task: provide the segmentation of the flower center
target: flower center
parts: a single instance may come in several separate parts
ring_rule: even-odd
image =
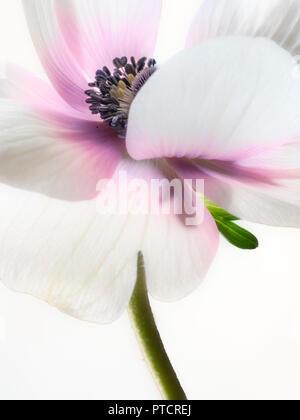
[[[146,56],[137,61],[132,56],[130,61],[125,57],[113,59],[114,69],[112,72],[106,66],[96,72],[95,81],[89,84],[90,89],[85,92],[89,98],[85,101],[90,105],[91,114],[100,114],[101,119],[117,132],[120,138],[125,138],[126,134],[130,106],[138,92],[156,70],[156,61],[152,59],[147,60]]]

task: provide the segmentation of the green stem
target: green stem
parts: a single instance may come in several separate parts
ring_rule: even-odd
[[[148,296],[146,282],[143,255],[140,253],[138,259],[138,267],[137,282],[129,307],[129,313],[139,342],[152,374],[159,388],[162,395],[165,400],[187,400],[186,396],[181,386],[167,354],[155,323]]]

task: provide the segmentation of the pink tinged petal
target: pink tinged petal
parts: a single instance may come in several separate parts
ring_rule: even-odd
[[[241,167],[236,163],[220,162],[216,161],[212,162],[199,161],[197,166],[192,164],[183,163],[182,161],[174,161],[173,165],[177,172],[181,176],[185,178],[196,179],[205,179],[205,184],[204,192],[206,197],[230,213],[243,220],[274,226],[291,227],[300,227],[300,173],[294,175],[291,171],[274,170],[257,168],[258,169]]]
[[[133,56],[138,59],[144,56],[152,56],[154,51],[156,41],[161,10],[161,0],[142,1],[138,0],[64,0],[56,0],[55,5],[61,30],[73,56],[84,70],[90,79],[94,78],[95,71],[104,66],[110,66],[114,57]]]
[[[97,207],[94,201],[75,203],[54,200],[41,195],[15,189],[0,185],[0,212],[1,216],[0,233],[1,242],[0,259],[0,278],[4,284],[15,291],[30,294],[46,302],[71,316],[87,321],[101,323],[112,322],[122,314],[129,302],[136,280],[137,255],[139,250],[144,220],[136,218],[128,222],[127,216],[117,216],[101,215],[97,213]]]
[[[300,4],[298,0],[205,0],[191,27],[187,42],[188,46],[196,45],[210,38],[234,35],[244,35],[254,37],[266,37],[274,41],[294,55],[300,55]]]
[[[1,165],[0,174],[0,181],[7,183],[16,187],[38,192],[58,198],[68,200],[84,200],[93,198],[97,195],[96,186],[100,178],[110,178],[122,157],[124,147],[116,135],[98,120],[87,121],[84,114],[70,107],[57,93],[51,85],[18,66],[9,64],[6,68],[7,79],[0,80],[0,96],[14,101],[0,100],[1,115],[0,156]]]
[[[144,256],[148,288],[153,297],[166,301],[172,301],[180,299],[186,296],[196,289],[204,279],[217,252],[219,241],[219,233],[213,219],[204,206],[198,209],[198,214],[203,213],[203,221],[199,225],[187,226],[186,214],[178,215],[174,213],[174,202],[171,202],[171,214],[163,215],[150,213],[146,215],[142,241],[140,247]],[[150,188],[151,180],[166,180],[164,173],[169,171],[162,166],[159,170],[152,161],[136,162],[130,159],[121,161],[118,170],[127,174],[127,180],[145,180]],[[156,196],[150,196],[149,201],[157,208],[155,204]],[[134,224],[136,215],[130,216]],[[118,171],[113,179],[118,179]]]
[[[74,108],[80,111],[87,110],[84,92],[87,87],[87,82],[82,72],[77,63],[74,59],[60,31],[55,13],[53,0],[23,0],[24,7],[29,29],[36,49],[47,74],[53,85],[64,100]]]
[[[217,252],[219,241],[219,234],[214,221],[209,213],[205,209],[203,223],[198,226],[187,227],[178,216],[162,216],[160,217],[154,216],[150,218],[146,236],[142,248],[144,257],[149,290],[153,297],[165,301],[172,301],[183,298],[195,290],[203,281]]]
[[[38,114],[24,105],[17,104],[8,99],[0,99],[0,182],[19,188],[39,193],[60,199],[74,201],[89,200],[97,195],[97,185],[100,178],[111,178],[125,150],[120,141],[111,130],[95,122],[81,120],[69,117],[62,113],[56,112],[52,115],[48,109],[46,115],[42,113]]]
[[[61,97],[50,83],[41,79],[29,71],[13,63],[3,63],[5,78],[0,80],[0,97],[11,99],[21,104],[27,105],[34,110],[44,115],[51,115],[63,113],[67,115],[77,116],[82,118],[88,116],[87,111],[83,114],[70,107]]]
[[[299,179],[277,179],[274,185],[263,184],[259,185],[252,185],[247,183],[239,182],[238,180],[218,177],[212,177],[207,179],[206,184],[206,193],[209,198],[222,207],[239,218],[253,222],[274,226],[291,227],[300,227],[300,186]]]
[[[230,37],[211,40],[180,53],[159,69],[139,92],[131,107],[126,144],[130,155],[135,159],[141,159],[165,157],[181,157],[232,160],[250,157],[289,142],[299,136],[300,126],[299,112],[300,108],[300,80],[293,78],[293,62],[290,55],[271,41],[264,39],[253,39],[242,37]]]

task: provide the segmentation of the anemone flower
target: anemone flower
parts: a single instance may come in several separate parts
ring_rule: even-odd
[[[49,80],[44,81],[15,65],[7,65],[7,78],[1,82],[0,179],[1,218],[0,227],[0,278],[4,284],[16,291],[32,294],[72,316],[91,322],[108,323],[119,317],[132,299],[131,313],[145,350],[166,397],[183,397],[163,349],[155,353],[149,340],[159,344],[159,336],[153,325],[146,334],[144,325],[153,323],[145,290],[160,300],[172,301],[186,296],[201,283],[216,253],[220,231],[235,245],[245,248],[256,248],[256,238],[235,224],[237,218],[277,226],[299,226],[300,80],[295,75],[294,56],[300,53],[300,2],[296,0],[205,0],[190,30],[186,48],[160,67],[153,57],[161,11],[161,0],[24,0],[25,11],[34,44]],[[203,179],[205,183],[203,222],[195,226],[187,226],[174,211],[164,215],[100,214],[95,209],[105,199],[98,187],[99,180],[119,179],[125,173],[131,179]],[[201,195],[193,185],[190,191],[194,198]]]

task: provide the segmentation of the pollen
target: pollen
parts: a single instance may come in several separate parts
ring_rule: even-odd
[[[143,57],[137,61],[132,56],[129,61],[127,57],[117,58],[113,59],[113,72],[106,66],[96,72],[95,81],[89,84],[90,89],[85,92],[88,97],[86,101],[92,114],[99,115],[102,120],[118,133],[118,137],[125,138],[126,134],[130,107],[135,97],[139,91],[156,70],[156,61],[153,59],[148,59]]]

